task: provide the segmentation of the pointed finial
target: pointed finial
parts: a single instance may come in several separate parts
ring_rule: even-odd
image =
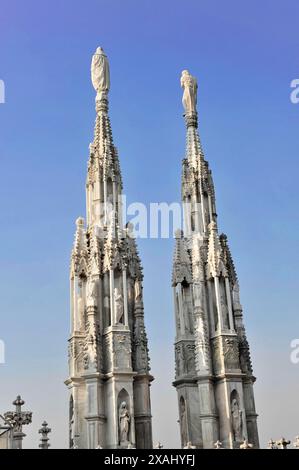
[[[251,449],[253,448],[253,444],[249,443],[247,439],[244,439],[242,443],[240,445],[240,449]]]
[[[39,448],[43,449],[47,449],[50,447],[48,435],[51,431],[51,428],[48,427],[48,423],[45,421],[44,421],[41,428],[38,432],[42,434],[42,436],[40,440],[41,442],[41,444],[39,444]]]
[[[76,225],[78,229],[80,228],[84,228],[84,222],[85,222],[83,217],[78,217],[76,220]]]
[[[154,448],[158,449],[162,449],[163,447],[163,445],[159,442],[161,441],[158,441]]]
[[[217,440],[214,444],[215,449],[223,449],[223,446],[221,441]]]
[[[186,449],[196,449],[196,446],[193,445],[191,441],[188,441],[185,447],[183,448]]]

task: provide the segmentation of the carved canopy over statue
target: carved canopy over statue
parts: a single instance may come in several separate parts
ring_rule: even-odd
[[[91,69],[91,77],[92,83],[94,87],[97,92],[97,97],[101,98],[106,97],[108,92],[110,88],[110,80],[109,63],[107,57],[104,52],[104,50],[100,47],[98,47],[95,53],[92,58]]]
[[[181,86],[184,91],[182,101],[186,114],[196,114],[197,96],[197,82],[196,78],[191,75],[188,70],[183,70],[181,77]]]

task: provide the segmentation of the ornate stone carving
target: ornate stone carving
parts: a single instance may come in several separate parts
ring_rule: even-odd
[[[127,335],[121,334],[116,334],[114,337],[114,367],[118,369],[127,369],[131,367],[131,349]]]
[[[134,371],[143,372],[148,372],[150,369],[149,364],[148,349],[148,345],[147,338],[143,322],[143,318],[138,318],[135,323],[133,339],[133,367]]]
[[[195,358],[194,353],[195,345],[190,343],[180,343],[175,346],[176,366],[176,376],[179,377],[183,375],[190,374],[194,375],[195,371]]]
[[[239,369],[240,366],[239,361],[239,356],[238,343],[236,338],[225,338],[223,346],[223,350],[225,365],[228,369]]]

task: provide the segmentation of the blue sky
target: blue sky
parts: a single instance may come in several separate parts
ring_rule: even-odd
[[[298,404],[299,366],[290,362],[290,341],[299,336],[298,293],[298,132],[299,106],[290,102],[290,82],[299,76],[298,1],[292,0],[239,2],[235,0],[220,1],[178,0],[88,0],[42,1],[2,0],[0,14],[0,77],[6,85],[6,104],[0,104],[0,204],[1,212],[0,253],[0,336],[6,343],[6,364],[0,366],[0,412],[6,411],[17,394],[21,392],[35,419],[28,429],[27,446],[37,446],[38,430],[44,418],[52,428],[52,447],[65,447],[67,439],[67,390],[63,383],[67,375],[67,342],[69,327],[68,267],[76,217],[85,214],[85,182],[88,147],[93,135],[94,117],[94,92],[90,80],[90,61],[96,46],[101,45],[109,55],[111,74],[110,113],[115,143],[119,149],[125,192],[129,201],[154,202],[180,200],[181,159],[184,155],[185,135],[179,78],[182,69],[188,68],[198,79],[200,132],[205,154],[213,171],[220,229],[227,233],[240,280],[241,296],[257,382],[255,387],[261,444],[265,445],[269,438],[292,437],[298,434],[299,409]],[[173,354],[174,325],[170,282],[173,240],[139,240],[145,278],[144,286],[147,330],[149,334],[152,371],[156,378],[152,386],[154,437],[166,446],[177,446],[179,441],[175,389],[170,385],[174,375]]]

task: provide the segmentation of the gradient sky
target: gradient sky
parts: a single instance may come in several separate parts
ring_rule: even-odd
[[[198,78],[200,131],[205,154],[213,171],[220,230],[227,233],[240,281],[241,297],[257,383],[255,387],[261,445],[265,446],[269,438],[294,438],[299,432],[299,366],[290,362],[290,341],[299,336],[298,293],[298,132],[299,106],[290,102],[290,82],[299,76],[298,0],[209,1],[193,0],[63,0],[2,0],[0,12],[0,77],[6,84],[6,104],[0,104],[0,205],[1,211],[0,256],[0,337],[6,343],[6,363],[0,366],[0,413],[7,411],[16,395],[20,393],[33,413],[33,422],[28,428],[24,447],[37,447],[41,422],[46,419],[52,428],[51,447],[65,447],[67,443],[68,392],[63,382],[67,376],[67,341],[69,330],[69,257],[74,235],[74,221],[80,215],[85,215],[85,181],[89,142],[93,139],[94,112],[94,92],[90,80],[90,57],[100,44],[109,56],[111,75],[110,110],[114,139],[119,151],[125,192],[129,201],[154,202],[179,200],[181,164],[185,146],[185,131],[179,79],[181,70],[187,68]],[[148,330],[152,372],[156,379],[152,386],[152,405],[154,438],[170,448],[180,445],[175,391],[171,384],[174,376],[174,327],[171,282],[173,239],[138,240],[145,276],[144,286],[146,325]]]

